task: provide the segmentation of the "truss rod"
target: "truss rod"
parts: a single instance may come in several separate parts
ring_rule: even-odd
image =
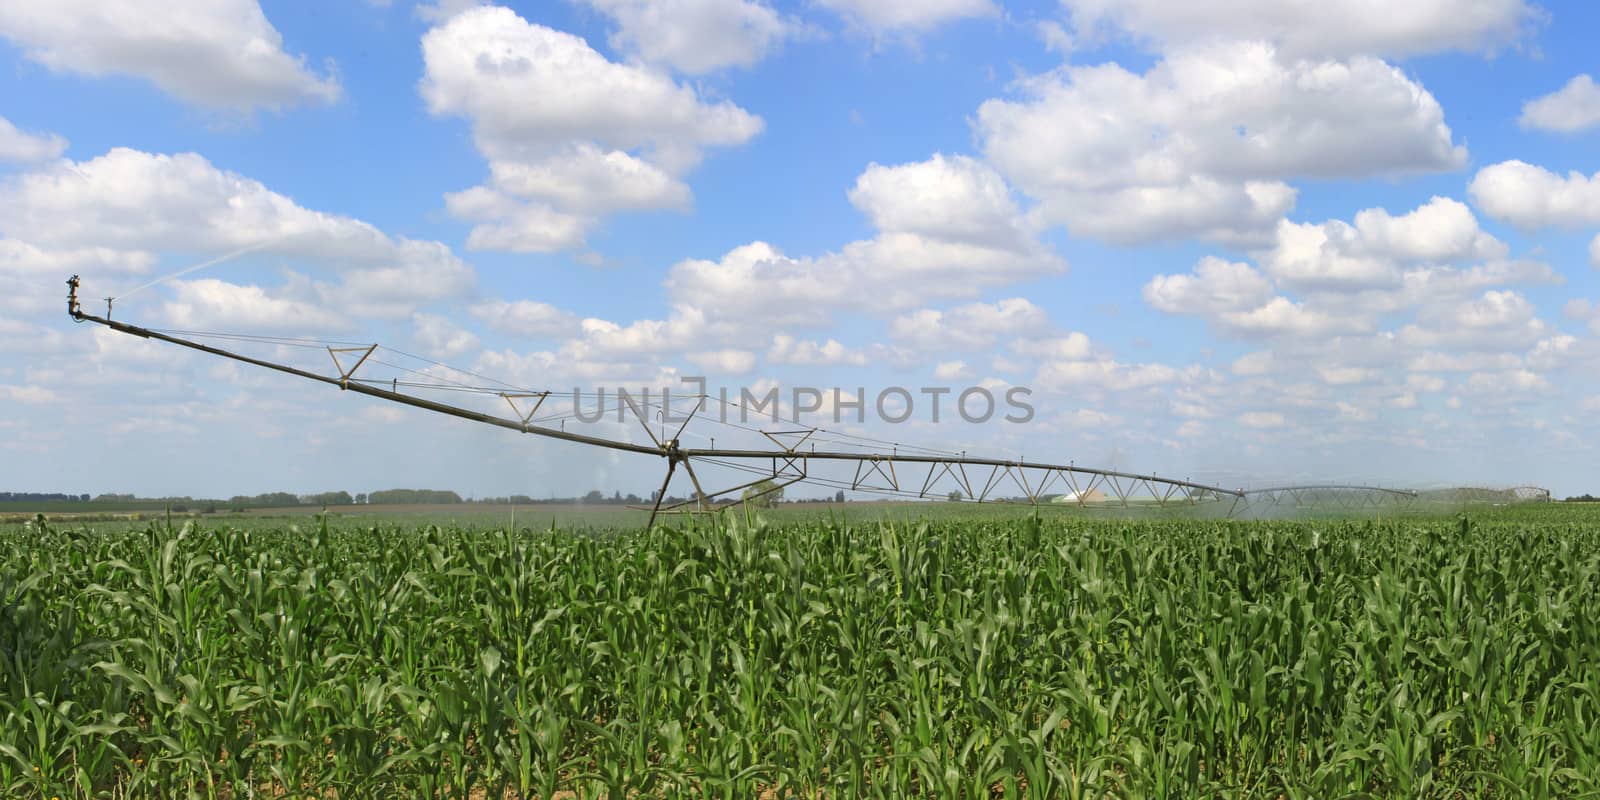
[[[447,415],[544,437],[628,452],[661,456],[667,455],[659,448],[541,427],[391,391],[353,381],[343,382],[338,378],[330,377],[164,334],[137,326],[80,312],[73,315],[75,319],[101,324],[120,332],[142,338],[159,340],[191,349],[338,387],[344,390],[387,400]]]
[[[836,451],[816,450],[803,453],[807,458],[821,460],[871,461],[924,464],[952,464],[1049,471],[1147,481],[1186,488],[1218,492],[1225,495],[1238,497],[1245,494],[1243,490],[1228,489],[1182,480],[1162,478],[1154,475],[1138,474],[1076,466],[967,456],[956,457],[907,454],[879,455]],[[694,449],[686,448],[681,451],[685,457],[702,458],[710,457],[731,458],[768,458],[774,455],[772,451],[717,449]]]

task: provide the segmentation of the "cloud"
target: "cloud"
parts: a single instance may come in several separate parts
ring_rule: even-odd
[[[1524,0],[1438,0],[1422,3],[1403,3],[1376,7],[1368,0],[1334,0],[1295,3],[1278,0],[1233,0],[1204,4],[1178,0],[1062,0],[1081,41],[1107,30],[1122,31],[1165,48],[1222,39],[1248,39],[1270,41],[1291,56],[1312,58],[1363,55],[1405,56],[1451,50],[1490,52],[1519,43],[1543,14]]]
[[[1585,321],[1597,315],[1600,311],[1600,307],[1585,298],[1572,298],[1563,307],[1563,316],[1576,321]]]
[[[1223,312],[1216,317],[1215,324],[1230,335],[1243,338],[1270,338],[1277,337],[1310,338],[1321,337],[1337,332],[1363,329],[1363,323],[1357,320],[1340,318],[1279,296],[1254,309]]]
[[[1466,162],[1466,149],[1455,145],[1439,104],[1426,90],[1389,64],[1362,56],[1343,61],[1290,59],[1263,43],[1223,42],[1170,53],[1140,76],[1116,64],[1069,66],[1018,82],[1016,99],[991,99],[980,105],[975,125],[984,153],[1008,180],[1039,202],[1037,213],[1048,222],[1065,224],[1073,233],[1122,244],[1197,237],[1235,244],[1261,243],[1295,202],[1295,191],[1282,181],[1294,177],[1358,177],[1454,170]]]
[[[1086,388],[1120,391],[1135,390],[1172,382],[1178,379],[1179,371],[1170,366],[1156,363],[1126,364],[1110,359],[1079,361],[1051,361],[1040,365],[1033,382],[1043,389],[1063,389]]]
[[[1474,392],[1489,395],[1524,394],[1535,392],[1548,392],[1551,388],[1550,382],[1542,376],[1528,370],[1510,370],[1501,372],[1490,372],[1474,373],[1468,377],[1465,387]]]
[[[36,356],[60,351],[64,343],[61,331],[42,326],[4,315],[0,315],[0,353],[24,353]],[[0,310],[6,306],[0,301]]]
[[[869,166],[850,193],[850,200],[881,227],[876,237],[847,244],[837,252],[793,259],[766,242],[755,242],[732,249],[717,261],[690,259],[673,266],[666,283],[673,302],[713,309],[721,317],[758,321],[763,325],[819,325],[828,322],[835,311],[849,309],[886,315],[941,299],[971,297],[986,288],[1065,271],[1065,265],[1049,248],[1027,233],[1029,229],[992,172],[972,159],[935,156],[929,160],[895,167]]]
[[[1600,225],[1600,171],[1588,177],[1574,170],[1564,178],[1548,170],[1519,160],[1511,160],[1485,167],[1475,175],[1468,188],[1475,204],[1488,215],[1526,230],[1549,227],[1572,228]]]
[[[1090,358],[1092,352],[1090,338],[1081,332],[1071,332],[1063,336],[1054,336],[1041,338],[1033,337],[1018,339],[1012,342],[1011,349],[1020,355],[1041,360],[1084,360]]]
[[[59,402],[59,396],[53,391],[47,387],[32,385],[0,385],[0,394],[12,401],[28,405],[51,405]]]
[[[68,144],[65,139],[55,134],[30,134],[20,130],[6,118],[0,116],[0,162],[9,162],[27,164],[50,160],[59,157],[65,150]]]
[[[928,160],[893,166],[870,163],[848,194],[852,204],[867,215],[879,230],[899,232],[982,247],[1020,251],[1030,249],[1036,232],[1025,221],[1004,180],[990,168],[970,157],[936,154]]]
[[[1269,339],[1303,353],[1313,349],[1325,357],[1335,334],[1359,334],[1375,349],[1376,357],[1391,357],[1389,332],[1379,330],[1391,315],[1414,311],[1440,315],[1469,303],[1486,290],[1518,283],[1561,283],[1561,276],[1539,262],[1506,260],[1508,246],[1482,230],[1468,207],[1452,198],[1435,197],[1412,211],[1398,216],[1378,207],[1357,212],[1352,223],[1334,219],[1320,223],[1279,222],[1273,241],[1253,253],[1263,268],[1207,257],[1189,274],[1155,276],[1144,288],[1144,298],[1154,308],[1169,313],[1198,315],[1224,336],[1247,339]],[[1431,318],[1404,334],[1406,346],[1430,347],[1442,343]]]
[[[1506,245],[1480,229],[1470,208],[1456,200],[1436,196],[1421,207],[1397,217],[1378,207],[1356,213],[1353,226],[1337,219],[1318,224],[1279,221],[1273,246],[1260,257],[1266,271],[1289,288],[1351,290],[1398,287],[1404,280],[1403,268],[1409,265],[1442,263],[1505,257]]]
[[[159,155],[118,147],[97,158],[81,162],[58,162],[0,182],[0,251],[20,254],[18,262],[0,264],[0,272],[68,266],[84,274],[86,284],[118,292],[133,288],[125,273],[146,271],[164,255],[179,255],[195,261],[229,255],[275,256],[340,274],[340,284],[306,288],[332,297],[353,314],[408,317],[414,305],[456,297],[474,284],[475,274],[442,243],[391,237],[362,220],[306,209],[254,180],[219,169],[198,154]],[[215,298],[223,290],[210,287]]]
[[[303,56],[292,56],[283,49],[282,38],[255,0],[178,0],[170,3],[147,0],[59,0],[45,3],[15,2],[0,4],[0,35],[16,44],[28,58],[55,70],[98,77],[115,74],[130,75],[149,80],[166,92],[189,104],[242,111],[338,100],[341,90],[334,76],[318,76],[307,67]]]
[[[952,21],[965,18],[998,16],[999,11],[990,0],[818,0],[820,4],[831,9],[864,28],[877,33],[910,33],[923,32]]]
[[[1327,384],[1343,386],[1373,382],[1378,376],[1378,372],[1373,369],[1358,367],[1327,365],[1320,365],[1315,368],[1317,375]]]
[[[490,165],[490,183],[446,196],[446,207],[453,216],[478,223],[468,239],[469,248],[545,252],[576,247],[603,216],[620,210],[687,209],[691,194],[680,178],[698,163],[705,148],[744,144],[762,130],[762,120],[729,102],[706,102],[690,87],[649,66],[611,62],[577,36],[528,22],[507,8],[477,7],[461,11],[427,32],[422,41],[425,71],[420,90],[432,114],[466,117],[472,124],[475,143]]]
[[[482,6],[487,4],[487,0],[434,0],[434,2],[418,2],[414,10],[417,17],[425,22],[436,23],[445,21],[465,11]]]
[[[678,306],[667,320],[638,320],[625,326],[611,321],[594,318],[585,319],[580,323],[581,336],[565,343],[561,349],[562,354],[578,361],[626,361],[645,355],[664,355],[681,353],[697,346],[703,346],[712,334],[704,312],[694,307]]]
[[[1548,332],[1548,326],[1536,316],[1536,310],[1530,302],[1514,291],[1495,291],[1491,290],[1474,299],[1453,303],[1441,303],[1423,307],[1418,314],[1416,323],[1402,328],[1399,333],[1402,344],[1420,348],[1448,347],[1456,349],[1490,351],[1505,351],[1527,347]]]
[[[26,275],[49,276],[70,272],[86,272],[102,274],[126,273],[131,274],[143,273],[156,261],[152,253],[132,252],[106,247],[54,248],[48,250],[14,239],[0,239],[0,264],[7,264],[12,272]]]
[[[350,329],[348,319],[311,302],[272,295],[260,286],[235,284],[209,278],[185,281],[171,281],[174,298],[162,305],[160,316],[177,328],[195,330],[243,331],[306,335]]]
[[[961,351],[982,350],[993,346],[1000,338],[1041,333],[1049,329],[1048,314],[1028,300],[1020,297],[1002,300],[992,304],[975,303],[944,310],[924,309],[895,318],[890,324],[890,336],[898,342],[927,351]]]
[[[1278,412],[1252,411],[1238,415],[1238,421],[1244,426],[1257,429],[1271,429],[1283,427],[1286,423],[1284,415]]]
[[[1573,78],[1558,91],[1529,101],[1523,107],[1518,123],[1522,128],[1568,133],[1573,133],[1600,126],[1600,88],[1588,74],[1581,74]]]
[[[933,372],[933,378],[940,380],[953,380],[971,378],[971,373],[964,361],[956,361],[938,362]]]
[[[1428,351],[1420,353],[1406,362],[1406,369],[1415,372],[1468,372],[1486,370],[1498,370],[1519,368],[1523,361],[1515,355],[1505,352],[1493,353],[1477,352],[1451,353],[1435,351]]]
[[[435,359],[449,359],[477,349],[480,344],[478,337],[472,333],[460,327],[447,317],[419,312],[412,316],[412,337],[425,355]]]
[[[766,356],[767,362],[777,365],[816,366],[865,366],[868,362],[867,355],[861,351],[847,348],[834,338],[820,344],[810,340],[800,340],[786,334],[778,334],[773,337],[773,343]]]
[[[1407,376],[1406,385],[1411,389],[1428,393],[1437,393],[1443,391],[1447,385],[1446,381],[1438,376],[1423,374],[1412,374]]]
[[[1540,340],[1525,355],[1524,362],[1529,369],[1541,372],[1555,371],[1579,364],[1587,364],[1600,367],[1600,342],[1592,339],[1584,339],[1564,334],[1557,334]]]
[[[1256,376],[1270,374],[1275,364],[1275,355],[1270,351],[1257,351],[1241,357],[1232,362],[1230,368],[1233,374],[1240,376]]]
[[[645,63],[663,65],[688,74],[702,74],[730,67],[752,67],[784,40],[797,34],[802,29],[798,22],[784,18],[766,4],[749,0],[585,0],[588,4],[610,17],[617,26],[609,41],[614,48],[631,53]]]
[[[445,195],[446,207],[452,217],[477,222],[468,235],[467,248],[474,250],[501,250],[517,252],[548,252],[579,247],[596,220],[558,211],[549,205],[524,203],[513,196],[482,186]]]
[[[576,334],[579,330],[579,322],[576,317],[547,303],[523,299],[514,301],[488,300],[475,304],[469,308],[469,313],[495,331],[514,336],[534,338]]]
[[[752,351],[730,348],[720,350],[691,353],[686,358],[702,370],[715,375],[739,376],[749,374],[756,366],[756,356]]]
[[[1150,305],[1166,313],[1199,315],[1228,335],[1243,338],[1300,337],[1319,336],[1353,327],[1353,323],[1313,309],[1284,297],[1274,295],[1272,284],[1259,272],[1247,264],[1206,257],[1197,266],[1193,273],[1185,275],[1157,275],[1144,286],[1143,295]]]
[[[1151,306],[1168,313],[1213,313],[1243,311],[1261,306],[1273,297],[1273,287],[1267,278],[1247,264],[1227,261],[1213,257],[1204,257],[1190,275],[1158,275],[1145,285],[1142,295]]]

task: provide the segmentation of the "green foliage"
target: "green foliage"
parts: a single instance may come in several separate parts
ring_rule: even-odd
[[[371,492],[368,498],[368,503],[375,504],[410,505],[439,504],[459,504],[463,500],[455,491],[441,490],[391,489]]]
[[[302,505],[319,506],[345,506],[352,505],[355,501],[351,494],[345,491],[333,491],[301,496],[299,500]]]
[[[250,496],[234,496],[228,501],[231,506],[240,508],[251,507],[293,507],[301,504],[301,498],[293,493],[283,492],[271,492]]]
[[[745,489],[742,494],[742,501],[747,505],[753,508],[769,508],[783,499],[785,489],[772,479],[765,479]]]
[[[1587,507],[1558,505],[1485,517],[1387,522],[1094,521],[1078,517],[914,523],[763,522],[610,533],[420,527],[205,529],[189,524],[97,533],[35,524],[0,530],[0,797],[553,797],[565,789],[583,797],[1575,797],[1600,793],[1600,517]]]

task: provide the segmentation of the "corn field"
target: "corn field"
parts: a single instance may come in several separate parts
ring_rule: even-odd
[[[1600,516],[1548,505],[1537,513],[1394,521],[1240,522],[1043,519],[943,522],[730,522],[611,532],[319,526],[259,531],[163,524],[123,532],[37,525],[0,530],[0,796],[11,798],[494,797],[1574,797],[1600,793]]]

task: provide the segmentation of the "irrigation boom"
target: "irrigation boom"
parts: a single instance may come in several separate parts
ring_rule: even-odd
[[[1132,507],[1229,503],[1223,515],[1230,516],[1254,504],[1303,504],[1308,497],[1322,498],[1332,491],[1345,507],[1364,508],[1386,502],[1410,502],[1417,492],[1362,486],[1326,485],[1245,491],[1153,475],[1065,464],[984,457],[917,448],[925,452],[855,452],[839,449],[801,448],[820,428],[785,431],[756,431],[776,446],[768,449],[682,447],[680,438],[693,416],[686,417],[673,435],[655,434],[638,405],[628,404],[651,441],[647,444],[575,432],[535,422],[535,414],[551,392],[436,385],[432,387],[490,391],[505,399],[517,418],[499,416],[401,391],[401,387],[430,385],[356,378],[356,374],[380,345],[325,347],[337,373],[327,375],[194,340],[208,336],[249,340],[245,335],[163,331],[111,319],[111,301],[104,317],[84,312],[77,297],[79,277],[68,279],[68,312],[73,321],[94,323],[123,334],[166,343],[415,408],[532,435],[619,452],[660,458],[666,462],[666,475],[649,508],[651,526],[662,511],[711,510],[719,498],[749,489],[721,507],[746,502],[798,482],[911,499],[946,496],[979,503],[999,500],[997,489],[1019,490],[1026,501],[1035,504],[1048,500],[1047,491],[1058,486],[1069,504]],[[693,466],[697,463],[733,469],[755,475],[755,479],[712,492],[705,491]],[[853,464],[855,477],[847,481],[812,475],[808,468],[814,462]],[[691,500],[668,502],[667,489],[680,466],[695,486]],[[798,436],[786,444],[778,435]],[[519,406],[518,401],[532,404],[531,411]]]

